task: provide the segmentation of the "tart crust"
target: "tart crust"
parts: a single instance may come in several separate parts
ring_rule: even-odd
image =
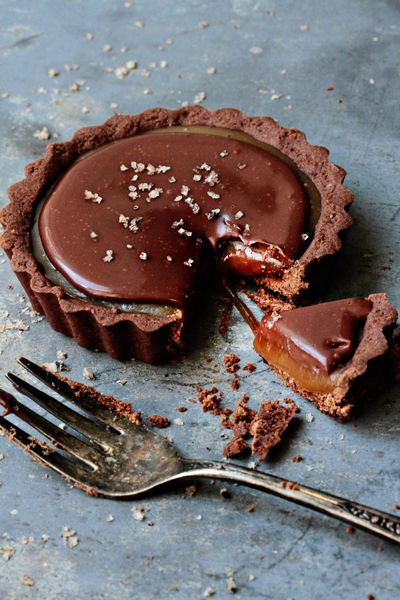
[[[153,316],[146,314],[121,312],[117,307],[110,308],[68,296],[63,288],[50,282],[43,274],[31,251],[31,231],[35,206],[57,179],[82,155],[108,143],[151,130],[173,126],[201,125],[242,131],[263,142],[270,144],[292,159],[298,168],[312,180],[321,196],[321,213],[311,242],[304,254],[277,278],[263,277],[259,282],[268,289],[277,292],[296,303],[307,294],[320,266],[341,249],[341,236],[353,223],[347,211],[354,195],[342,185],[346,171],[329,161],[329,151],[323,147],[310,145],[303,133],[296,129],[283,128],[273,118],[261,116],[248,116],[237,110],[228,108],[211,111],[198,106],[190,106],[176,110],[154,108],[137,115],[115,115],[103,124],[78,130],[70,141],[49,144],[43,158],[28,165],[25,170],[25,179],[11,186],[8,191],[10,202],[0,213],[0,221],[6,230],[0,238],[0,244],[10,258],[12,267],[26,291],[35,310],[45,315],[55,330],[73,337],[84,347],[108,352],[112,356],[121,360],[135,358],[151,363],[160,363],[183,355],[187,313],[178,309],[170,316]]]

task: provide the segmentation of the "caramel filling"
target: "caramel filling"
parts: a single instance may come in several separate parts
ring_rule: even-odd
[[[45,268],[46,274],[57,283],[68,281],[68,293],[76,292],[96,301],[125,304],[130,307],[161,305],[184,308],[204,265],[205,246],[220,258],[225,268],[241,275],[253,276],[267,273],[277,277],[305,251],[319,215],[319,195],[310,181],[279,151],[240,132],[203,127],[171,128],[141,134],[111,143],[85,155],[70,167],[50,191],[38,211],[37,233],[33,235],[35,255]]]
[[[268,363],[282,370],[297,383],[299,387],[310,392],[328,393],[334,389],[341,374],[348,364],[358,347],[362,328],[372,307],[372,302],[362,298],[351,298],[296,309],[266,316],[262,319],[254,340],[254,348]]]

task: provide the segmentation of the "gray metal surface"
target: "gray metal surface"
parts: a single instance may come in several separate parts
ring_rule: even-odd
[[[399,169],[399,3],[389,0],[221,1],[109,0],[0,1],[0,205],[6,204],[5,188],[21,177],[24,164],[41,155],[46,144],[32,135],[46,126],[54,138],[66,139],[81,125],[100,123],[115,110],[135,113],[152,106],[176,107],[204,91],[206,107],[235,106],[251,114],[270,114],[286,125],[305,130],[310,141],[330,147],[333,160],[348,170],[347,184],[358,196],[352,212],[356,223],[346,241],[341,270],[332,272],[330,297],[387,290],[393,303],[400,305],[398,249],[400,210],[398,191]],[[134,503],[92,499],[32,462],[4,439],[0,439],[0,595],[7,600],[31,598],[196,599],[211,587],[217,598],[228,598],[227,582],[232,576],[237,586],[236,597],[244,599],[366,598],[371,593],[379,600],[399,597],[399,549],[360,532],[350,535],[343,525],[266,495],[232,486],[230,500],[220,497],[221,484],[202,484],[195,497],[185,497],[182,488]],[[136,409],[183,420],[165,430],[183,454],[201,458],[220,458],[223,441],[217,418],[202,413],[200,407],[187,401],[194,396],[193,386],[215,383],[226,392],[226,404],[231,406],[241,393],[232,391],[221,363],[224,353],[233,351],[259,368],[243,379],[240,392],[249,392],[254,407],[263,399],[291,396],[251,351],[251,334],[235,313],[226,339],[218,334],[216,323],[220,308],[217,298],[211,298],[194,338],[192,355],[182,364],[158,368],[137,363],[121,364],[106,356],[83,350],[26,312],[26,301],[5,257],[0,256],[0,375],[13,366],[15,357],[23,354],[38,361],[51,362],[59,349],[67,352],[72,377],[82,380],[83,367],[94,369],[97,388],[133,403]],[[374,396],[356,423],[341,425],[319,413],[305,400],[297,398],[301,411],[298,425],[281,448],[261,468],[392,512],[400,501],[399,470],[399,388],[389,383]],[[118,68],[130,59],[139,61],[139,69],[121,80],[104,68]],[[65,526],[75,530],[80,542],[71,549],[60,535]],[[21,320],[30,330],[4,329],[4,324]],[[143,521],[133,518],[132,508],[149,508]],[[69,91],[70,84],[84,79],[79,92]],[[16,553],[7,561],[4,547],[12,547]],[[66,71],[63,64],[78,64],[79,71]],[[167,61],[166,67],[150,68],[149,63]],[[52,79],[46,72],[53,67],[61,73]],[[304,456],[302,463],[291,462],[295,453]],[[183,404],[189,409],[181,414],[176,409]],[[207,67],[216,67],[216,74],[207,74]],[[110,52],[102,51],[105,44],[113,46]],[[125,387],[116,382],[127,378]]]

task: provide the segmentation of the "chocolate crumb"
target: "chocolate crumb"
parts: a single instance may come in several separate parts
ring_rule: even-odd
[[[200,487],[196,484],[191,484],[193,485],[186,486],[184,490],[185,496],[190,497],[191,497],[195,496],[199,488]]]
[[[301,462],[303,459],[301,455],[295,455],[292,457],[292,461],[296,463]]]
[[[354,534],[355,532],[355,531],[354,527],[349,525],[346,529],[346,532],[350,534]]]
[[[168,427],[170,423],[168,418],[164,416],[158,415],[152,415],[148,417],[148,420],[154,427],[159,428],[164,428]]]
[[[241,454],[248,450],[249,450],[249,445],[243,437],[239,436],[234,438],[229,442],[225,446],[223,450],[223,455],[228,458],[234,456]]]
[[[187,411],[187,407],[183,406],[179,406],[177,410],[182,413]]]
[[[251,424],[250,432],[253,436],[252,449],[252,455],[259,454],[259,461],[264,460],[269,452],[281,439],[282,434],[287,428],[290,422],[293,418],[297,407],[291,400],[287,407],[282,405],[277,401],[264,401],[261,405],[257,415]]]
[[[254,372],[256,370],[256,366],[252,363],[247,363],[243,368],[243,370],[248,371],[250,373]]]
[[[239,389],[240,385],[238,377],[235,375],[231,382],[231,388],[235,391],[237,391]]]
[[[215,415],[220,415],[222,412],[221,406],[220,406],[223,396],[221,392],[215,386],[209,389],[203,389],[199,387],[196,388],[198,400],[202,406],[203,412],[209,412]]]
[[[232,353],[228,354],[230,355],[225,355],[224,358],[224,362],[226,370],[229,373],[236,373],[239,369],[240,357]]]

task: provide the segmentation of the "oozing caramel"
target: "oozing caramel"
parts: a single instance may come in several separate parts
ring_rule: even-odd
[[[254,348],[269,364],[283,370],[289,377],[293,378],[300,387],[308,391],[326,393],[334,389],[341,370],[352,357],[358,345],[360,330],[373,306],[369,300],[361,298],[350,298],[296,309],[266,316],[262,319],[254,340]]]
[[[120,302],[158,303],[183,307],[197,277],[206,244],[221,257],[226,267],[240,274],[253,275],[268,273],[278,275],[302,253],[309,233],[310,205],[303,181],[288,162],[245,137],[239,139],[235,132],[207,131],[181,129],[138,135],[108,144],[85,156],[72,165],[49,193],[39,213],[39,234],[46,254],[52,264],[75,288],[91,298]]]

